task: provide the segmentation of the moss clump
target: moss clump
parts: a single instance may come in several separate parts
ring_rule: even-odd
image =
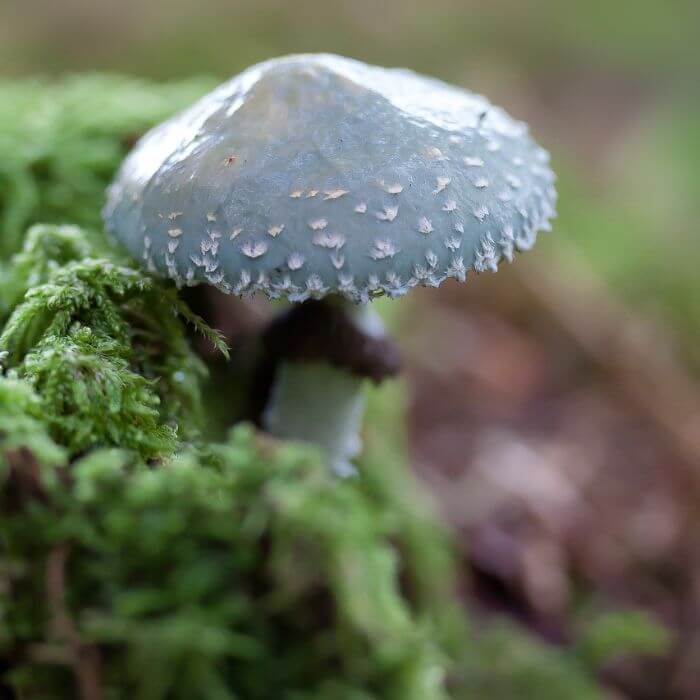
[[[5,606],[5,650],[16,660],[10,679],[25,697],[74,697],[75,684],[99,672],[101,687],[131,697],[354,698],[367,697],[427,700],[446,697],[440,682],[446,666],[443,655],[398,588],[399,560],[391,544],[392,524],[357,484],[338,485],[318,459],[304,450],[260,444],[249,429],[237,429],[226,442],[199,452],[189,450],[153,469],[126,452],[98,450],[66,467],[44,464],[41,471],[27,454],[2,470],[2,502],[5,557],[3,589],[14,593]],[[33,482],[33,489],[22,491],[16,484]]]
[[[9,460],[21,453],[31,454],[33,459],[39,463],[63,466],[67,460],[66,450],[58,446],[50,437],[43,421],[44,416],[40,399],[23,380],[0,377],[0,444],[3,448],[0,452],[0,464],[7,470]]]
[[[135,269],[106,258],[91,257],[95,252],[87,234],[74,227],[38,225],[28,231],[26,243],[2,281],[9,299],[21,298],[0,334],[0,355],[3,367],[35,389],[51,435],[74,455],[96,446],[117,445],[135,450],[146,459],[173,453],[180,440],[194,438],[202,418],[200,379],[206,374],[202,362],[192,353],[177,315],[191,321],[216,344],[223,346],[217,335],[205,327],[178,298],[174,291]]]

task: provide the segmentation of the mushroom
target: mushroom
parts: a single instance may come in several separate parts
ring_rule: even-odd
[[[556,197],[548,153],[531,140],[526,127],[480,96],[406,70],[379,68],[337,56],[312,54],[278,58],[253,66],[144,136],[127,158],[109,190],[104,215],[108,231],[151,271],[172,278],[178,286],[206,283],[238,296],[262,291],[271,298],[302,302],[274,322],[263,338],[275,358],[274,380],[261,422],[274,435],[311,440],[323,446],[335,471],[347,473],[359,448],[363,377],[379,381],[397,371],[397,355],[369,301],[378,296],[400,297],[417,285],[437,287],[449,276],[463,282],[469,269],[495,272],[500,261],[533,246],[538,230],[548,230]]]

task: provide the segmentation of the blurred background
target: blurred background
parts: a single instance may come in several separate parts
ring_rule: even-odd
[[[156,2],[137,0],[5,0],[0,3],[0,78],[103,70],[161,79],[208,75],[224,79],[257,61],[289,52],[329,51],[388,66],[407,66],[482,93],[530,125],[535,138],[552,152],[561,197],[553,234],[542,234],[535,250],[494,275],[471,276],[466,286],[448,282],[439,290],[418,290],[402,302],[382,305],[404,348],[407,369],[409,438],[413,466],[434,498],[437,510],[457,535],[465,593],[478,612],[507,614],[551,643],[566,642],[572,626],[591,606],[613,609],[643,607],[675,631],[670,654],[653,662],[624,662],[608,669],[610,686],[623,698],[700,698],[700,250],[697,225],[700,205],[700,4],[696,0],[595,2],[407,0],[175,0]]]

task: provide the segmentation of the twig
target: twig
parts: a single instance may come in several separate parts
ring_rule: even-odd
[[[52,548],[47,559],[46,570],[46,592],[51,614],[50,631],[52,636],[67,643],[70,649],[71,662],[75,672],[81,700],[102,700],[103,696],[101,681],[101,659],[96,646],[83,644],[67,607],[65,571],[69,552],[68,545],[62,544]]]
[[[693,379],[674,359],[669,343],[648,323],[637,317],[618,300],[600,277],[587,267],[578,254],[560,241],[556,254],[551,254],[549,260],[535,262],[522,259],[514,268],[520,280],[527,289],[589,357],[602,367],[613,370],[625,392],[665,434],[680,457],[694,465],[700,465],[700,395]],[[567,274],[557,274],[553,270],[565,270]]]

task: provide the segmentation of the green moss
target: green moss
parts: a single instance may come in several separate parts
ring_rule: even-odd
[[[95,252],[87,235],[75,227],[37,226],[28,232],[26,244],[3,281],[17,299],[25,291],[0,334],[1,363],[16,376],[25,379],[40,397],[41,408],[53,437],[75,455],[92,447],[110,445],[134,449],[147,459],[173,453],[179,441],[194,438],[203,418],[200,383],[207,371],[189,347],[179,315],[186,317],[220,346],[219,338],[192,315],[172,290],[135,269],[104,258],[88,257]]]
[[[23,451],[31,454],[38,463],[63,466],[67,459],[66,451],[57,445],[50,437],[43,420],[44,416],[40,399],[24,381],[0,376],[0,465],[0,469],[9,470],[10,460]]]
[[[596,681],[594,670],[581,663],[566,650],[550,647],[538,642],[511,623],[502,622],[485,630],[479,637],[470,654],[464,656],[462,668],[463,681],[469,689],[464,698],[496,698],[500,700],[520,700],[524,698],[535,698],[539,700],[603,700],[607,695]]]
[[[631,654],[660,655],[668,653],[671,643],[670,634],[645,612],[632,610],[611,612],[589,616],[579,624],[578,638],[575,650],[579,659],[591,668],[600,667],[623,656]]]
[[[56,644],[55,656],[70,655],[66,640],[52,638],[49,620],[56,612],[41,591],[48,561],[61,546],[69,551],[65,567],[72,620],[83,643],[97,646],[110,659],[103,680],[106,687],[143,698],[187,697],[300,698],[372,697],[425,700],[445,697],[439,682],[447,661],[398,588],[398,559],[390,539],[396,535],[391,523],[357,483],[338,484],[312,452],[303,449],[260,444],[249,429],[237,429],[226,443],[213,445],[201,452],[187,451],[154,470],[123,452],[98,450],[74,463],[67,479],[63,468],[42,477],[36,494],[8,503],[7,475],[2,506],[5,544],[9,551],[33,556],[10,576],[9,586],[15,591],[7,625],[12,644]],[[12,677],[29,697],[70,697],[75,670],[25,660]]]

